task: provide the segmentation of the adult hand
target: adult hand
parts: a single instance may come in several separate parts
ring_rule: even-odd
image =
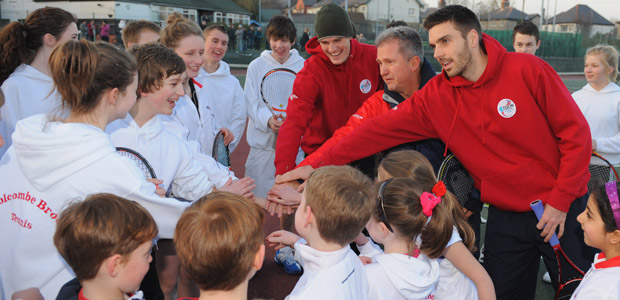
[[[310,175],[314,170],[313,166],[307,165],[295,169],[288,172],[282,175],[276,177],[275,182],[276,183],[286,183],[286,182],[298,180],[298,179],[307,180]]]
[[[293,246],[301,237],[291,232],[283,230],[279,230],[272,233],[266,237],[267,242],[269,247],[275,247],[276,251],[287,246]]]
[[[220,129],[220,132],[222,132],[224,136],[224,143],[227,147],[234,139],[234,134],[228,128],[224,128],[224,127]]]
[[[545,208],[543,215],[540,220],[537,224],[537,228],[542,231],[540,235],[545,238],[544,241],[548,242],[556,231],[559,225],[559,230],[557,235],[558,239],[562,237],[564,231],[564,227],[567,213],[559,210],[546,203]]]
[[[463,212],[464,213],[466,218],[469,218],[472,214],[473,216],[473,212],[472,212],[464,207],[461,208]]]

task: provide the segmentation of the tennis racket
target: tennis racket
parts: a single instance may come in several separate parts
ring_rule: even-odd
[[[285,68],[276,68],[266,73],[262,79],[261,86],[261,93],[262,99],[272,113],[275,120],[276,114],[286,115],[286,110],[288,102],[288,99],[292,93],[293,86],[296,76],[296,72]]]
[[[616,181],[619,179],[618,174],[616,170],[612,164],[606,159],[596,152],[592,150],[592,157],[591,162],[589,166],[589,170],[591,175],[590,181],[588,183],[588,190],[591,191],[594,187],[595,181],[599,180],[603,182],[603,183]]]
[[[212,156],[215,160],[217,162],[222,165],[226,167],[230,167],[230,155],[229,148],[224,142],[224,135],[221,131],[217,133],[214,142],[212,152]]]
[[[549,242],[553,249],[556,256],[559,271],[557,280],[558,286],[555,297],[556,300],[565,300],[570,298],[580,283],[585,273],[570,260],[562,248],[555,232]],[[544,206],[542,200],[534,200],[530,205],[536,216],[540,220],[544,211]]]
[[[116,147],[117,153],[121,156],[126,157],[132,160],[138,167],[143,173],[146,179],[155,179],[157,178],[153,168],[147,160],[139,153],[131,149],[123,147]]]
[[[452,154],[450,154],[445,158],[440,166],[437,176],[438,180],[444,182],[448,191],[455,195],[462,206],[463,206],[469,197],[474,185],[474,181],[468,172],[458,159]]]

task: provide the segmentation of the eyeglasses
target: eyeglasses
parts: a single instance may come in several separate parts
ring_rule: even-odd
[[[379,189],[378,193],[377,210],[379,214],[380,221],[382,221],[386,226],[389,231],[393,233],[393,231],[387,219],[384,206],[383,196],[385,187],[392,179],[390,178],[382,183]]]

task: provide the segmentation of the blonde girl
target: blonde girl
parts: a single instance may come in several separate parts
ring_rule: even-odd
[[[615,83],[618,75],[618,52],[614,47],[607,45],[597,45],[587,50],[585,58],[584,73],[587,80],[588,84],[580,90],[573,93],[572,96],[583,113],[590,127],[592,139],[592,149],[596,151],[606,158],[613,164],[620,164],[620,87]]]

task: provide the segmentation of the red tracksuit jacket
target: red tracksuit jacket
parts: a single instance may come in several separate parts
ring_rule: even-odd
[[[376,46],[361,44],[352,38],[350,55],[346,62],[340,65],[333,65],[323,52],[317,38],[313,37],[306,45],[307,52],[313,55],[305,63],[303,68],[297,75],[287,109],[287,116],[279,131],[276,147],[276,154],[275,158],[276,174],[282,174],[294,168],[296,155],[300,146],[304,152],[309,154],[313,152],[339,128],[345,124],[350,116],[355,112],[370,95],[383,88],[376,59]]]
[[[461,161],[475,180],[475,185],[481,192],[482,201],[504,210],[521,212],[530,211],[529,203],[538,198],[558,209],[566,212],[574,199],[585,194],[589,175],[588,168],[591,152],[591,138],[588,124],[558,75],[548,64],[533,55],[518,53],[508,53],[496,40],[483,33],[483,40],[488,56],[488,64],[482,76],[475,82],[470,82],[459,76],[451,78],[444,73],[434,78],[421,90],[386,114],[367,121],[313,163],[313,168],[330,164],[343,164],[404,142],[429,138],[440,138]]]

